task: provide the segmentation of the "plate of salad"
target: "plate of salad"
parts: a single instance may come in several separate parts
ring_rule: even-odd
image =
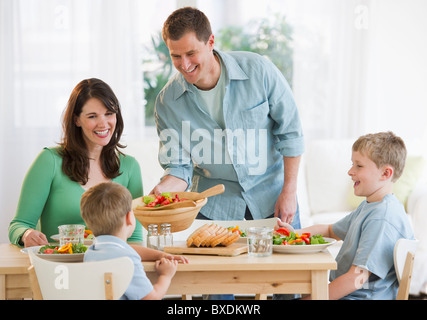
[[[87,248],[84,244],[74,244],[68,243],[61,247],[54,245],[34,246],[21,249],[21,252],[26,253],[31,250],[31,251],[35,252],[37,256],[43,258],[47,260],[58,262],[82,262]]]
[[[315,253],[320,252],[324,250],[328,247],[336,242],[336,240],[332,238],[323,237],[322,235],[312,235],[309,233],[304,233],[300,234],[290,231],[285,228],[280,228],[275,230],[273,236],[273,251],[279,253]]]

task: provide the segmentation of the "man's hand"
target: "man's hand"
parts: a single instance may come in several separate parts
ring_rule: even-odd
[[[291,224],[298,207],[297,204],[297,198],[296,194],[297,186],[297,179],[300,160],[300,156],[296,157],[283,157],[284,165],[284,184],[281,192],[276,202],[274,216],[279,218],[286,223]]]
[[[168,175],[161,180],[161,181],[158,185],[154,187],[150,194],[159,195],[164,192],[182,192],[186,190],[188,186],[188,184],[183,180],[174,176]]]
[[[279,196],[276,203],[274,216],[279,218],[284,222],[290,224],[292,223],[295,214],[297,210],[297,202],[296,195],[283,192],[279,195]]]

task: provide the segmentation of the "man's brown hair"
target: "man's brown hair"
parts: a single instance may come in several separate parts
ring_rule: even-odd
[[[168,17],[163,26],[162,35],[163,39],[165,42],[169,39],[175,41],[179,40],[182,36],[188,32],[194,32],[198,40],[207,43],[212,33],[211,25],[208,19],[204,13],[199,10],[195,8],[189,7],[185,7],[175,11]]]

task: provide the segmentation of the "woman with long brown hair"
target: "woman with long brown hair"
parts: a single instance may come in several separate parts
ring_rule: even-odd
[[[80,211],[80,199],[85,190],[101,182],[114,181],[128,188],[134,199],[143,195],[141,172],[139,164],[133,157],[124,154],[118,149],[123,147],[120,142],[124,126],[119,102],[111,88],[101,80],[92,78],[81,81],[72,92],[63,119],[63,134],[62,141],[58,146],[50,148],[44,148],[35,160],[27,173],[23,183],[15,217],[9,225],[9,238],[12,243],[27,247],[47,244],[51,236],[58,233],[58,226],[65,224],[84,224]],[[142,241],[142,227],[138,222],[135,231],[129,241]],[[36,228],[40,219],[40,231]]]

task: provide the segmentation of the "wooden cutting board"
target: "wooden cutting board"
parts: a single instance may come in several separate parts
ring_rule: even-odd
[[[247,252],[247,245],[246,241],[238,241],[227,247],[222,246],[212,247],[214,248],[208,247],[187,247],[186,242],[184,241],[174,241],[174,247],[165,247],[164,252],[175,254],[188,254],[211,255],[232,256],[236,256]]]

